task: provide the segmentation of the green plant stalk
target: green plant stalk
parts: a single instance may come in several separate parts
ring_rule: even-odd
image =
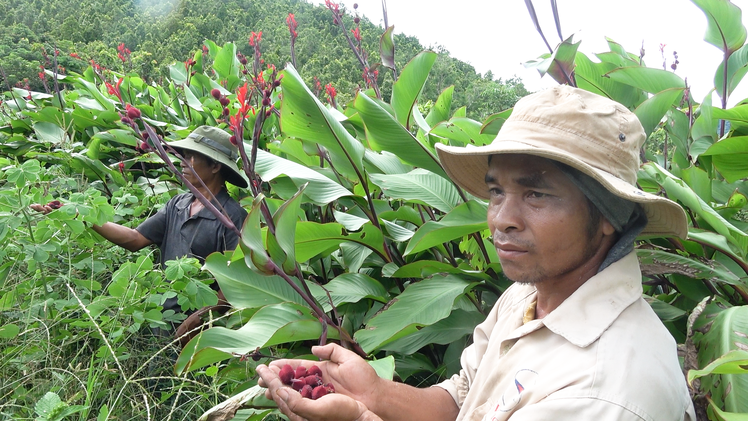
[[[32,224],[29,216],[25,209],[25,206],[23,206],[23,196],[21,194],[21,189],[19,189],[18,192],[19,199],[19,203],[22,205],[21,207],[21,211],[24,216],[24,218],[26,221],[27,226],[29,233],[29,235],[33,243],[36,244],[32,227]]]

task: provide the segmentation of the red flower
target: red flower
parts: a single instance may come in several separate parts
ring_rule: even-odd
[[[359,42],[361,42],[361,39],[360,28],[358,27],[355,28],[350,31],[352,32],[355,39]]]
[[[42,71],[38,73],[38,77],[43,81],[46,79],[46,75],[44,71],[42,69]]]
[[[327,93],[330,97],[330,100],[334,102],[337,94],[336,89],[331,85],[333,84],[328,83],[325,87]]]
[[[249,45],[255,47],[253,46],[258,46],[261,41],[262,35],[262,31],[260,31],[256,33],[252,30],[249,40]]]
[[[289,14],[286,20],[292,40],[294,40],[297,38],[298,34],[296,30],[298,26],[293,13],[289,13]]]
[[[105,81],[105,84],[110,95],[115,95],[121,102],[122,100],[121,92],[120,90],[120,86],[123,82],[123,78],[119,78],[116,84],[116,86],[111,85],[110,83]]]
[[[124,175],[125,167],[125,166],[123,162],[119,162],[119,164],[118,164],[120,172],[122,172]]]
[[[129,60],[131,52],[130,50],[126,48],[124,43],[120,43],[117,48],[118,52],[118,57],[123,63]]]
[[[81,58],[77,53],[73,52],[74,53],[70,53],[70,57],[77,59],[81,59]]]

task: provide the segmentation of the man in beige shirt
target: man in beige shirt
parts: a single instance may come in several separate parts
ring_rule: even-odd
[[[280,383],[276,373],[283,364],[308,365],[312,362],[282,360],[257,368],[268,395],[291,420],[537,420],[695,420],[692,403],[677,358],[674,340],[642,297],[641,274],[632,243],[638,235],[675,236],[686,238],[687,220],[682,208],[670,200],[641,191],[636,185],[640,148],[647,137],[635,115],[620,104],[588,92],[564,85],[522,98],[492,144],[469,149],[436,145],[440,159],[450,177],[471,194],[489,200],[488,223],[504,274],[515,282],[500,298],[484,322],[474,330],[473,343],[462,353],[460,373],[432,388],[419,388],[380,379],[362,358],[334,344],[313,348],[325,380],[334,383],[337,393],[312,401]]]

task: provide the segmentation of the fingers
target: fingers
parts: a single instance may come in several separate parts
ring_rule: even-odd
[[[362,358],[355,353],[346,349],[335,343],[331,343],[323,346],[316,346],[312,347],[312,353],[322,360],[329,360],[334,363],[341,364],[347,361],[360,359]]]
[[[48,206],[39,204],[31,204],[29,207],[34,210],[41,213],[46,214],[47,214],[52,211],[52,208]]]

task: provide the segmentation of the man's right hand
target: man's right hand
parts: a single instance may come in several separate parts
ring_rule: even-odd
[[[288,364],[295,368],[302,365],[308,368],[315,365],[321,369],[324,382],[332,383],[336,392],[349,396],[370,408],[377,402],[377,388],[384,380],[379,377],[374,369],[362,358],[353,352],[333,343],[322,346],[316,346],[312,348],[312,353],[323,361],[317,362],[306,360],[277,360],[270,363],[270,368],[277,374],[284,365]],[[261,380],[259,385],[267,387]]]

